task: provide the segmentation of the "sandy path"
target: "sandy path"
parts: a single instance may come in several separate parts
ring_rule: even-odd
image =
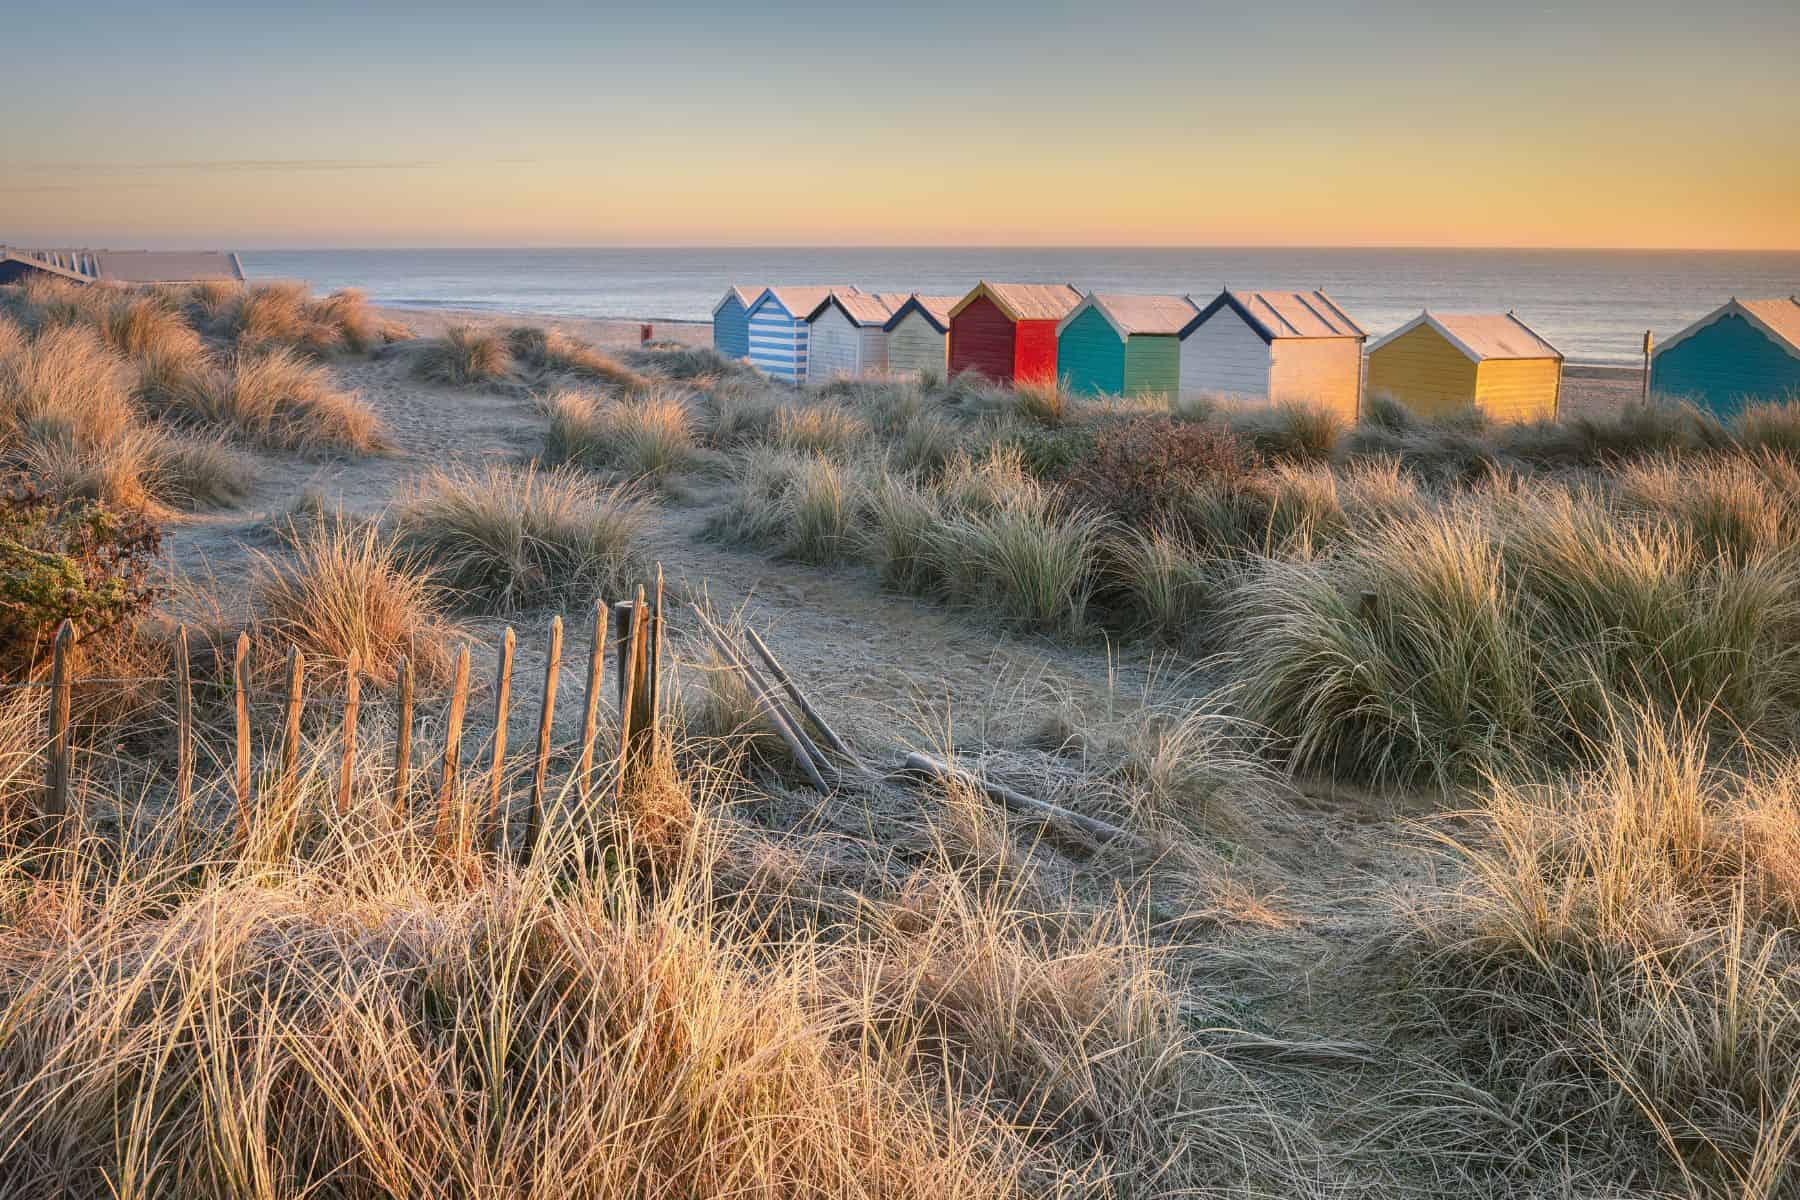
[[[1070,696],[1091,713],[1114,704],[1135,709],[1150,665],[1136,652],[1117,665],[1101,640],[1083,647],[1009,636],[978,616],[882,591],[866,569],[815,569],[705,542],[698,537],[708,511],[725,496],[722,487],[701,483],[688,500],[659,500],[647,531],[647,555],[663,565],[672,595],[706,595],[717,612],[744,609],[786,667],[818,695],[851,738],[884,759],[905,729],[951,730],[960,739],[979,733],[996,713],[1031,716],[1055,696]],[[390,456],[356,460],[303,460],[290,455],[257,454],[258,476],[253,495],[239,508],[189,519],[171,528],[167,543],[175,569],[202,582],[229,616],[243,613],[255,553],[277,549],[272,526],[309,494],[358,514],[379,515],[424,471],[452,462],[527,461],[540,449],[545,422],[527,397],[517,392],[446,388],[419,382],[407,373],[402,355],[333,364],[344,383],[357,389],[388,425],[396,447]],[[474,642],[474,670],[479,694],[491,691],[496,641],[507,622],[519,631],[514,694],[534,693],[541,678],[548,609],[464,620]],[[564,696],[578,695],[585,675],[586,614],[564,613],[567,647],[560,685]],[[571,702],[560,706],[559,729],[578,720]],[[515,713],[518,737],[530,715]]]

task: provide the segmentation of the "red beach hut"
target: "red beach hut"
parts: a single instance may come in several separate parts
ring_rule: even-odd
[[[1054,380],[1057,374],[1058,323],[1082,302],[1080,293],[1067,284],[999,284],[982,281],[953,307],[950,314],[948,368],[951,375],[972,370],[996,382],[1008,384]]]

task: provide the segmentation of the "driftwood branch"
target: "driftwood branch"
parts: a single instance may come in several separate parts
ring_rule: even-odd
[[[1047,820],[1076,830],[1101,843],[1119,843],[1141,852],[1148,850],[1148,844],[1135,834],[1095,818],[1039,800],[924,754],[912,751],[905,758],[905,768],[945,782],[955,782],[977,788],[1013,811]]]

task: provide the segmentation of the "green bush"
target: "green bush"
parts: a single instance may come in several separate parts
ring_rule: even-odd
[[[64,619],[70,620],[84,637],[119,627],[146,609],[158,594],[150,575],[160,549],[160,529],[137,514],[119,512],[100,502],[85,500],[63,503],[36,492],[22,491],[0,496],[0,677],[15,679],[29,676]]]

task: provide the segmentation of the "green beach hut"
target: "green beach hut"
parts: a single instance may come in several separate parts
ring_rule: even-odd
[[[1184,297],[1090,293],[1058,326],[1058,377],[1070,392],[1080,395],[1113,395],[1178,394],[1180,377],[1180,334],[1199,311]]]

